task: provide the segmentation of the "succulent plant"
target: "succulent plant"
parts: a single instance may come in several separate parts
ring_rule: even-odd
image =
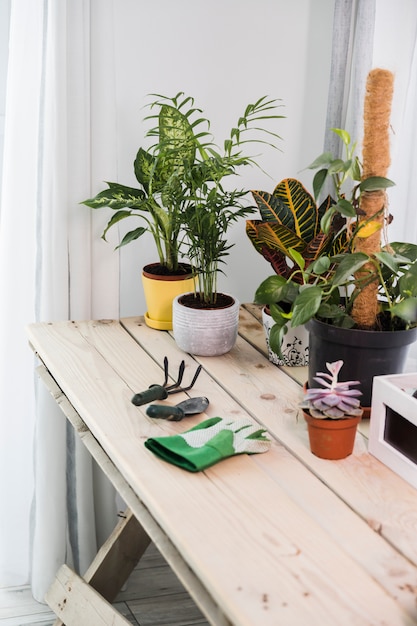
[[[360,400],[358,399],[363,393],[357,389],[350,389],[351,386],[360,384],[360,381],[338,381],[338,376],[343,364],[343,359],[330,363],[325,364],[330,373],[317,372],[314,380],[319,383],[321,387],[307,389],[303,401],[300,405],[301,408],[308,410],[312,417],[320,419],[342,419],[351,418],[362,415],[363,411],[360,407]]]

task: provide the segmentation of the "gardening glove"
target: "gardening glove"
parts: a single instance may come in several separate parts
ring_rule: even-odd
[[[192,472],[200,471],[214,464],[223,459],[234,455],[246,453],[251,454],[265,452],[270,448],[271,442],[264,434],[266,431],[248,420],[244,419],[233,421],[227,421],[219,417],[215,417],[206,420],[181,434],[171,436],[151,438],[145,441],[145,446],[160,458],[175,465]]]

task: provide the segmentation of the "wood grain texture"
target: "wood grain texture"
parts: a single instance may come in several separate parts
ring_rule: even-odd
[[[208,618],[212,618],[216,626],[229,626],[229,621],[220,613],[216,603],[199,581],[161,527],[154,519],[137,495],[116,468],[114,464],[59,388],[44,366],[39,365],[37,371],[69,421],[77,432],[85,446],[122,498],[129,506],[146,534],[141,532],[139,536],[139,547],[143,540],[147,541],[147,536],[152,537],[153,543],[157,547],[198,606]],[[109,558],[101,559],[100,550],[92,564],[91,570],[95,571],[98,567],[101,581],[110,564]],[[103,546],[105,555],[113,550],[113,543],[119,539],[119,533],[117,527],[109,540],[108,545]],[[125,565],[118,573],[108,572],[111,580],[111,589],[114,590],[116,581],[120,581]],[[62,626],[62,621],[58,618],[53,626]],[[127,538],[123,537],[123,545]],[[126,527],[123,532],[126,533]]]
[[[105,600],[79,576],[64,564],[60,568],[54,581],[46,595],[46,600],[48,604],[67,626],[126,626],[131,624],[122,616]]]
[[[157,624],[171,626],[208,626],[208,622],[204,618],[183,587],[180,582],[154,545],[150,544],[144,555],[132,573],[126,585],[113,604],[114,608],[128,619],[130,624],[137,626],[153,626]],[[0,623],[4,626],[52,626],[58,623],[62,626],[62,621],[55,621],[55,615],[48,606],[35,601],[28,586],[0,589]]]
[[[305,424],[298,416],[299,384],[269,362],[241,336],[232,352],[221,357],[194,358],[179,351],[170,334],[146,328],[141,318],[130,318],[119,323],[81,322],[32,325],[28,330],[31,342],[64,393],[123,476],[217,604],[222,615],[234,625],[326,624],[416,624],[416,548],[414,540],[417,516],[415,491],[367,453],[366,439],[358,434],[354,454],[344,461],[330,462],[315,458],[309,451]],[[186,364],[185,378],[191,376],[199,362],[204,369],[190,395],[206,395],[211,400],[206,414],[227,417],[247,416],[266,427],[274,441],[271,451],[263,455],[233,457],[195,476],[157,459],[142,445],[147,437],[183,431],[204,418],[204,414],[176,423],[148,419],[143,408],[130,404],[131,394],[162,380],[161,363],[166,354],[174,372],[182,358]],[[183,393],[169,397],[169,402],[181,401]]]

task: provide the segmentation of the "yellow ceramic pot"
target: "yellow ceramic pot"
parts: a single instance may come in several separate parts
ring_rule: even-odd
[[[147,308],[145,315],[145,322],[149,327],[160,330],[172,330],[172,303],[174,298],[183,293],[194,290],[194,279],[190,272],[179,276],[163,275],[152,273],[152,269],[159,265],[156,263],[144,266],[142,273],[142,281]]]

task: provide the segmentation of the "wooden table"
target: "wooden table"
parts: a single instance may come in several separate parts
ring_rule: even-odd
[[[325,461],[310,454],[306,426],[297,407],[302,392],[298,380],[306,379],[305,369],[282,370],[264,358],[265,342],[257,307],[246,306],[241,309],[240,335],[233,351],[221,357],[193,357],[179,351],[170,333],[149,329],[140,318],[78,322],[40,323],[28,327],[30,344],[40,360],[39,372],[62,409],[129,507],[126,519],[122,520],[82,580],[64,565],[47,595],[47,601],[66,624],[127,624],[102,597],[111,601],[152,539],[212,625],[288,626],[417,625],[417,491],[368,453],[366,436],[361,431],[357,436],[353,455],[341,461]],[[194,475],[158,459],[143,444],[148,437],[184,431],[208,416],[233,418],[249,417],[267,428],[274,443],[266,454],[234,456],[203,472]],[[184,357],[186,364],[184,380],[192,376],[199,362],[204,367],[189,396],[207,396],[211,403],[206,413],[177,422],[147,418],[145,408],[131,405],[131,395],[163,380],[162,362],[166,354],[173,374]],[[185,393],[168,398],[173,405],[186,398]],[[92,605],[94,616],[86,614]]]

